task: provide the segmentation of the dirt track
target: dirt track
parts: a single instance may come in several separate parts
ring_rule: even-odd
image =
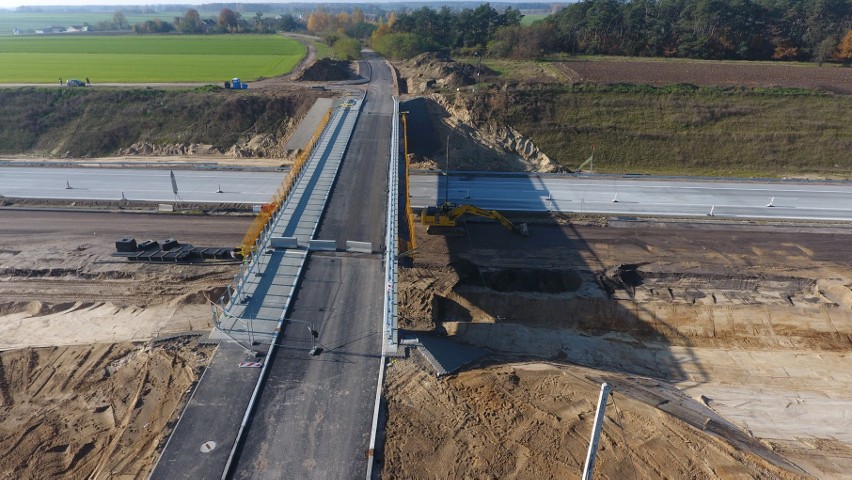
[[[403,270],[401,327],[417,330],[434,330],[495,352],[486,363],[444,380],[433,379],[426,365],[415,360],[396,360],[388,372],[389,415],[386,468],[390,478],[404,478],[406,472],[431,466],[437,476],[463,477],[484,475],[559,478],[580,474],[599,381],[615,384],[615,409],[609,410],[599,478],[646,478],[728,478],[738,472],[749,478],[799,477],[839,478],[852,469],[852,439],[841,421],[852,409],[852,386],[844,374],[852,330],[852,251],[849,228],[610,221],[586,218],[585,224],[531,225],[531,238],[517,237],[495,225],[469,224],[468,238],[419,237],[414,266]]]

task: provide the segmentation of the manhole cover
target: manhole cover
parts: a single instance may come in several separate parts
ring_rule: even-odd
[[[216,448],[216,443],[213,441],[207,441],[201,445],[200,451],[203,453],[208,453]]]

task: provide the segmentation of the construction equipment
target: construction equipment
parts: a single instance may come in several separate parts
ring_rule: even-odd
[[[482,209],[472,205],[457,205],[450,202],[446,202],[439,206],[431,206],[424,209],[421,213],[421,223],[428,226],[427,233],[431,235],[464,235],[465,230],[457,225],[457,221],[462,215],[469,214],[496,220],[505,228],[523,236],[529,236],[527,224],[523,223],[516,225],[497,211]]]
[[[224,82],[224,87],[227,89],[241,90],[242,89],[248,89],[248,83],[242,82],[240,78],[236,77],[231,80]]]

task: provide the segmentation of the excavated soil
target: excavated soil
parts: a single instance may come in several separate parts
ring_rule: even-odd
[[[388,370],[386,388],[391,393],[388,408],[391,419],[387,428],[388,442],[385,453],[384,478],[429,478],[579,478],[582,471],[601,381],[614,381],[593,370],[576,366],[539,362],[514,362],[496,366],[474,368],[444,380],[438,380],[417,357],[403,361],[395,361]],[[595,478],[619,479],[626,478],[648,479],[669,478],[746,478],[765,479],[798,478],[693,427],[633,396],[616,393],[611,397],[596,464]]]
[[[423,94],[435,89],[456,88],[468,86],[476,84],[479,77],[496,75],[496,73],[487,67],[452,61],[450,57],[442,54],[429,52],[421,54],[409,60],[395,62],[404,81],[401,86],[405,93],[414,94]]]
[[[234,262],[208,262],[196,264],[158,264],[130,263],[121,258],[111,257],[116,239],[135,236],[138,240],[172,238],[198,246],[230,247],[238,244],[251,217],[166,216],[153,214],[90,213],[18,211],[0,211],[0,299],[0,350],[37,346],[80,345],[98,342],[144,341],[158,335],[211,328],[210,300],[219,299],[238,268]]]
[[[432,237],[419,230],[414,263],[401,271],[400,327],[411,332],[433,331],[491,352],[480,364],[439,380],[416,351],[388,368],[388,423],[384,470],[386,478],[406,478],[411,472],[424,471],[441,478],[564,478],[580,475],[600,381],[614,385],[596,478],[843,478],[852,468],[852,436],[843,425],[852,410],[852,379],[846,374],[852,342],[852,231],[848,227],[670,222],[587,219],[555,225],[530,222],[531,237],[518,237],[494,224],[468,223],[466,238]]]
[[[212,354],[212,347],[200,347],[185,339],[153,345],[125,343],[19,349],[0,353],[0,477],[36,479],[77,478],[105,479],[116,478],[145,478],[157,458],[157,450],[174,424],[174,419]]]
[[[140,214],[2,209],[0,213],[0,385],[0,478],[52,479],[57,478],[146,478],[182,407],[213,351],[210,345],[197,345],[198,332],[211,330],[210,299],[218,298],[239,267],[234,263],[166,264],[138,264],[110,256],[116,239],[127,237],[162,239],[171,237],[199,246],[235,246],[251,221],[251,217]]]
[[[350,63],[345,61],[340,61],[326,58],[314,61],[293,79],[299,81],[333,81],[348,80],[355,77],[350,67]]]

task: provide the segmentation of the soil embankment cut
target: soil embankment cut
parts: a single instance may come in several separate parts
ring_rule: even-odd
[[[455,340],[494,352],[482,364],[441,380],[433,377],[427,364],[414,360],[396,360],[388,371],[389,416],[386,467],[394,479],[413,465],[441,465],[443,475],[477,476],[495,472],[502,476],[576,476],[581,470],[599,385],[604,380],[616,387],[608,412],[598,471],[607,478],[697,478],[727,478],[736,471],[752,478],[839,478],[852,469],[852,440],[842,420],[852,411],[852,389],[843,372],[852,343],[850,232],[846,228],[608,221],[561,225],[531,224],[529,239],[516,236],[494,224],[468,223],[466,239],[419,235],[413,266],[402,269],[400,326],[415,336],[421,331],[442,333]]]

